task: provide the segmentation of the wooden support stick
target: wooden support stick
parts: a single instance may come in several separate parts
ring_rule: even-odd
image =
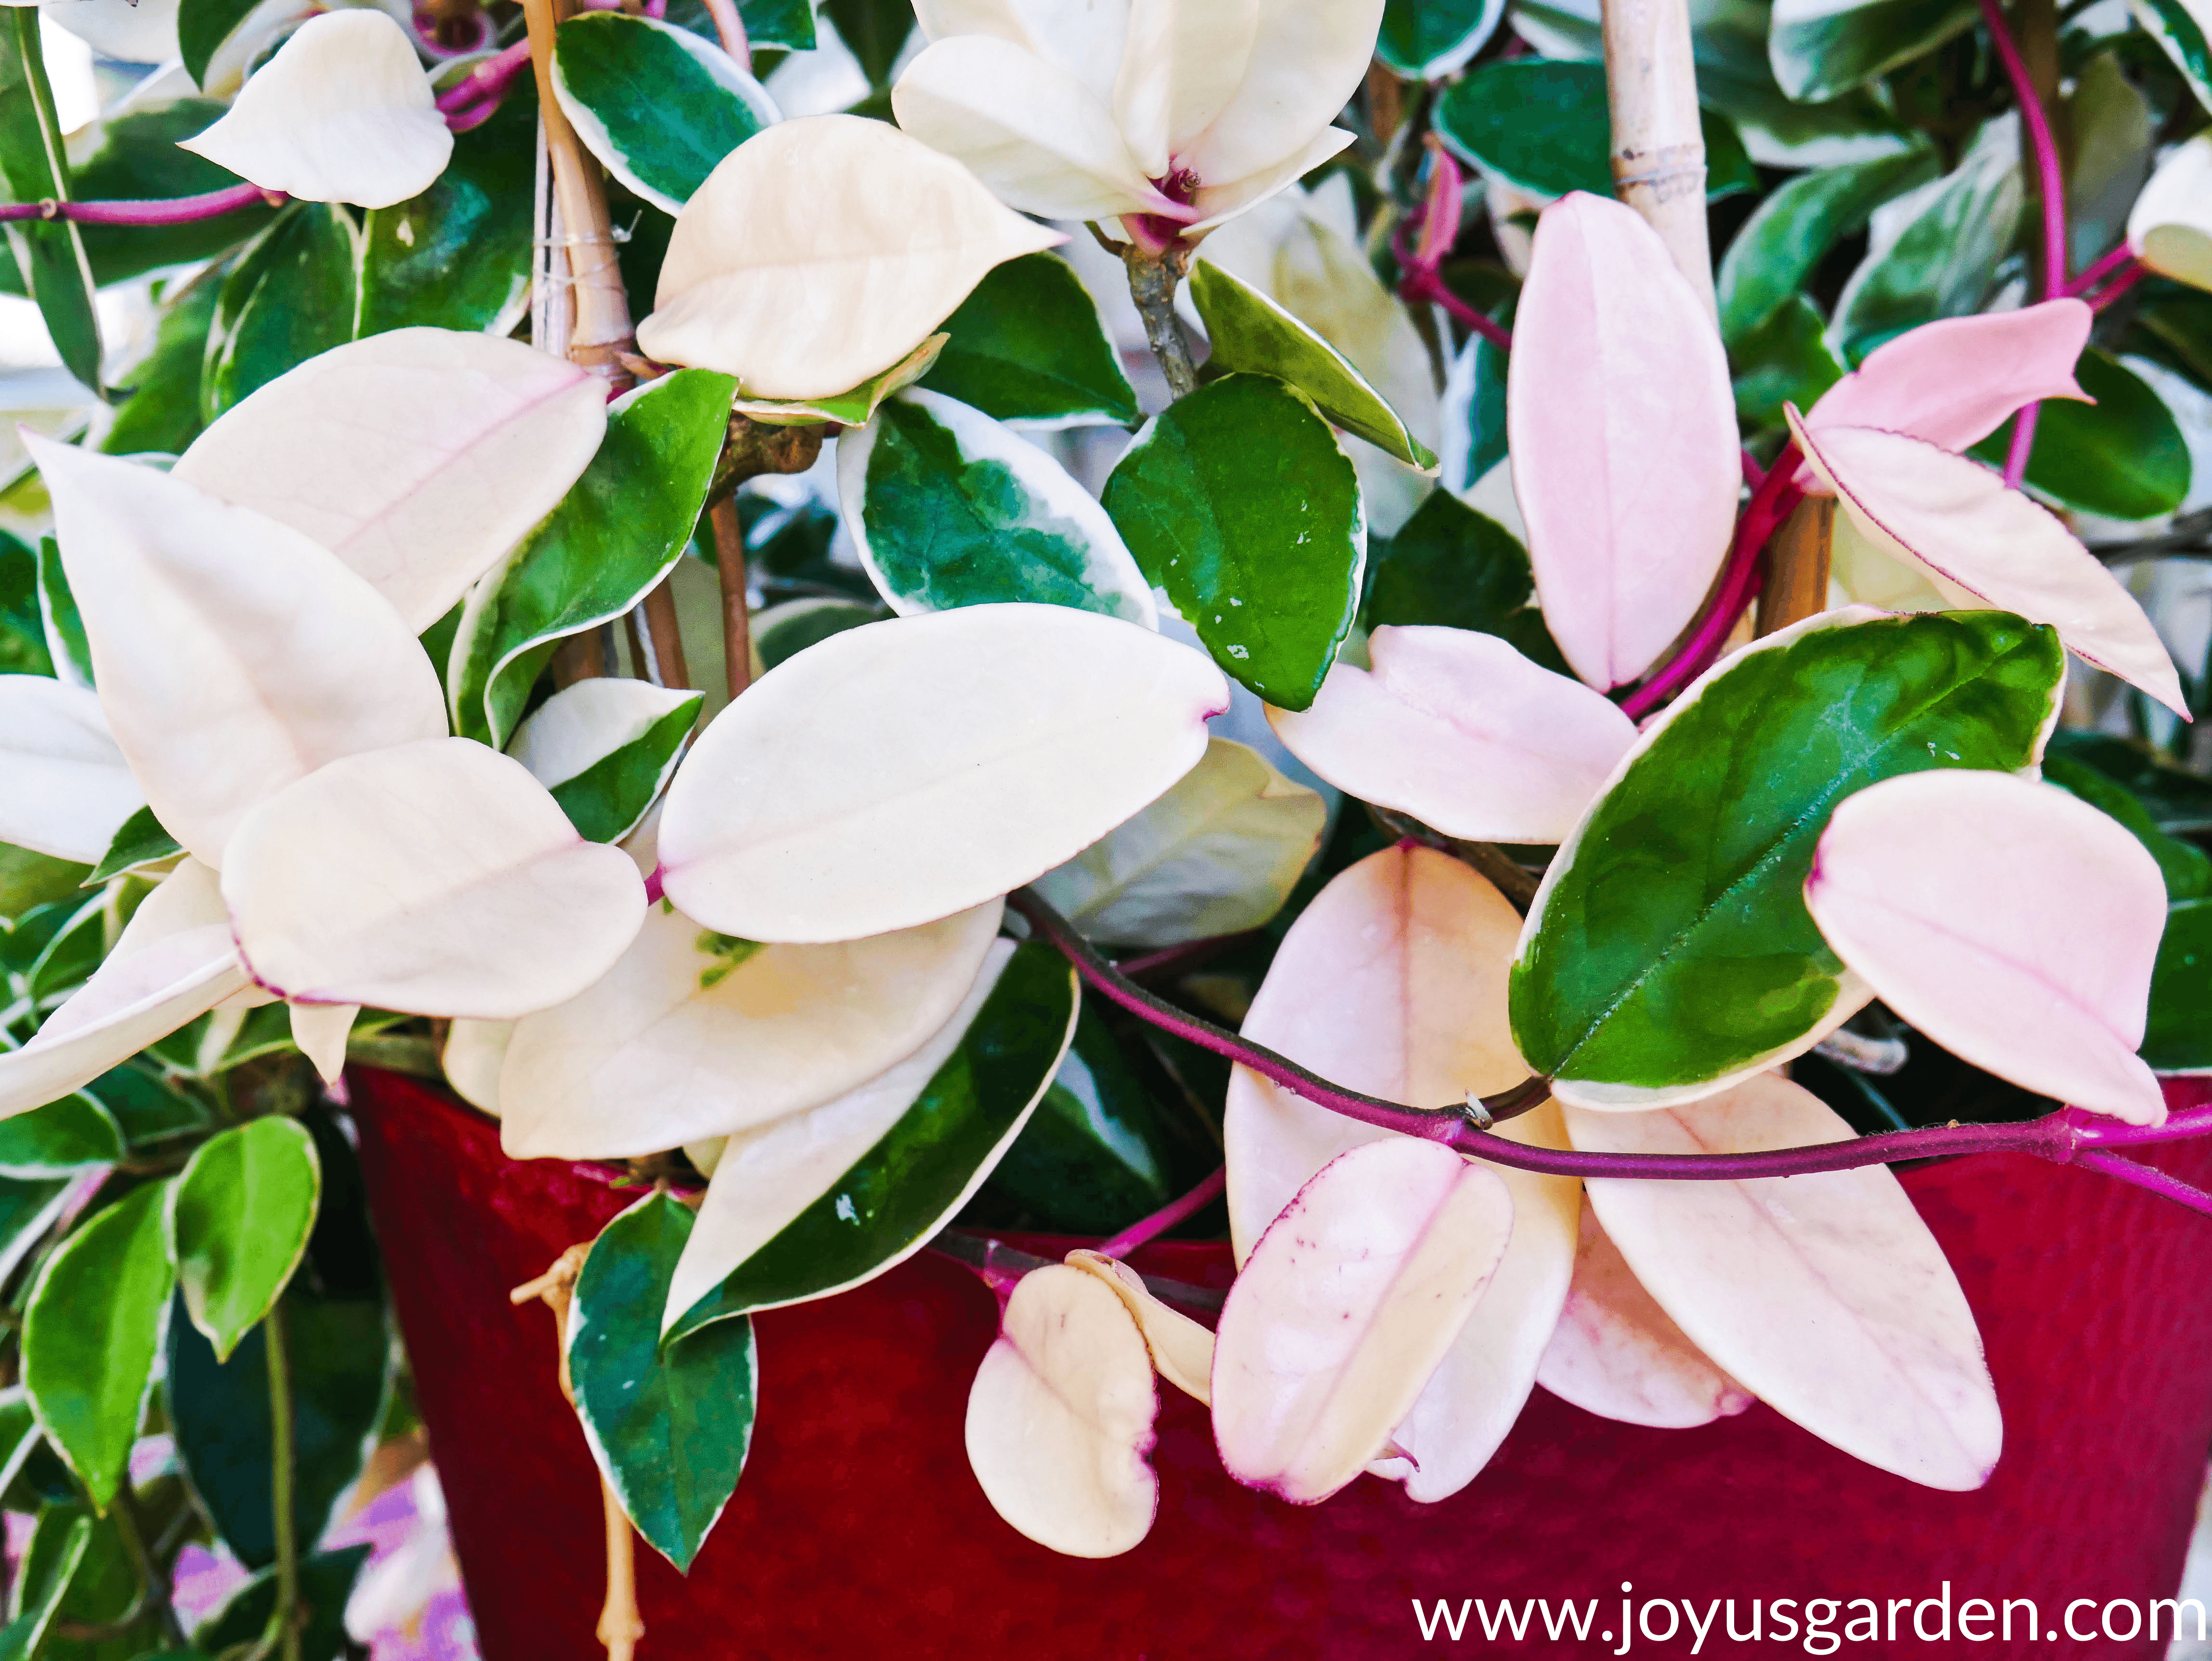
[[[1832,554],[1832,532],[1837,502],[1834,497],[1809,497],[1802,501],[1770,545],[1768,573],[1758,604],[1757,636],[1762,638],[1826,609]]]
[[[1686,0],[1603,0],[1602,32],[1612,132],[1611,163],[1617,197],[1651,223],[1711,314],[1717,318],[1705,208],[1706,169]]]
[[[574,306],[574,326],[566,352],[572,361],[607,380],[612,391],[627,390],[632,379],[620,356],[635,351],[633,329],[603,186],[596,163],[586,153],[552,92],[551,57],[557,24],[573,10],[573,0],[523,0],[555,202],[558,207]]]
[[[714,506],[711,515],[721,594],[728,692],[732,700],[747,689],[750,680],[750,652],[746,550],[739,512],[733,496],[726,496]]]

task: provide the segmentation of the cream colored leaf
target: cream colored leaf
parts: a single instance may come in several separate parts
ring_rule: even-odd
[[[1262,25],[1262,0],[1130,0],[1123,52],[1114,92],[1114,114],[1140,167],[1150,177],[1164,178],[1178,165],[1184,152],[1235,98],[1251,65]]]
[[[451,1021],[440,1059],[448,1084],[463,1100],[495,1118],[500,1117],[498,1087],[500,1075],[514,1023],[460,1019]]]
[[[2212,290],[2212,135],[2200,134],[2166,155],[2137,198],[2126,224],[2128,240],[2141,260],[2153,271],[2203,289]]]
[[[1126,1264],[1094,1250],[1077,1250],[1067,1254],[1066,1263],[1101,1278],[1114,1289],[1139,1327],[1156,1369],[1162,1377],[1203,1404],[1210,1406],[1213,1335],[1206,1328],[1154,1297],[1139,1275]]]
[[[294,1043],[313,1066],[325,1084],[335,1084],[344,1071],[348,1038],[360,1010],[358,1005],[292,1003],[289,1007],[290,1029]]]
[[[571,780],[616,751],[641,737],[661,719],[701,697],[697,692],[656,686],[648,682],[617,676],[596,676],[580,680],[554,694],[521,722],[506,751],[549,788]]]
[[[933,43],[957,35],[992,35],[1015,44],[1078,76],[1102,100],[1110,100],[1122,52],[1129,12],[1128,0],[916,0],[915,12],[926,39]]]
[[[1190,14],[1252,11],[1249,46],[1240,64],[1233,93],[1215,107],[1218,81],[1195,64],[1215,45],[1214,29],[1177,30],[1178,64],[1194,71],[1174,90],[1168,127],[1172,167],[1194,173],[1201,188],[1247,179],[1278,168],[1308,149],[1351,100],[1366,74],[1382,16],[1383,0],[1149,0],[1149,5]],[[1148,0],[1133,4],[1124,74],[1136,58],[1145,27],[1138,20]]]
[[[42,675],[0,675],[0,841],[81,864],[98,865],[124,821],[144,805],[144,797],[111,735],[98,699],[92,692]]]
[[[1195,237],[1240,216],[1292,186],[1297,179],[1334,157],[1355,141],[1355,135],[1341,128],[1324,127],[1310,143],[1280,163],[1224,185],[1200,186],[1191,204],[1198,216],[1186,229],[1186,235]]]

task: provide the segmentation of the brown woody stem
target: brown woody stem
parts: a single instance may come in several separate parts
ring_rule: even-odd
[[[1151,348],[1167,380],[1172,398],[1179,399],[1197,390],[1196,370],[1174,304],[1176,289],[1188,268],[1190,249],[1179,240],[1155,252],[1132,243],[1122,247],[1131,295],[1143,322]]]

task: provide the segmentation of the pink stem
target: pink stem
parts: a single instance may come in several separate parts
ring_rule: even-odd
[[[1793,440],[1761,480],[1739,521],[1728,565],[1706,616],[1674,659],[1622,700],[1621,708],[1633,720],[1639,720],[1711,666],[1757,591],[1760,551],[1803,497],[1793,481],[1801,457]]]
[[[1441,278],[1440,266],[1457,239],[1463,177],[1455,160],[1438,144],[1432,149],[1431,182],[1423,204],[1400,228],[1393,246],[1401,270],[1398,295],[1409,303],[1431,303],[1441,307],[1453,320],[1487,340],[1502,351],[1510,351],[1510,332],[1452,292]],[[1418,240],[1409,246],[1409,237],[1417,232]]]
[[[2112,1153],[2077,1149],[2069,1161],[2136,1185],[2180,1204],[2203,1215],[2212,1216],[2212,1195],[2168,1173]]]
[[[2136,259],[2133,251],[2124,241],[2100,259],[2068,284],[2064,292],[2069,295],[2080,295],[2087,293],[2106,277]]]
[[[1193,967],[1257,937],[1260,931],[1251,930],[1222,936],[1207,937],[1119,960],[1115,965],[1118,971],[1134,980]]]
[[[264,191],[261,187],[247,183],[200,195],[179,198],[126,201],[82,202],[43,201],[36,203],[0,205],[0,222],[39,219],[59,219],[84,223],[148,227],[173,225],[208,219],[262,203],[275,206],[288,199],[283,192]]]
[[[2045,285],[2046,297],[2059,297],[2066,292],[2067,266],[2064,187],[2057,149],[2046,115],[2035,92],[2026,65],[2005,22],[1998,0],[1979,0],[1982,15],[2011,84],[2027,127],[2038,172],[2042,198],[2045,239]]]
[[[523,40],[477,65],[465,76],[438,97],[436,106],[447,119],[448,125],[458,132],[482,124],[495,111],[516,76],[531,64],[528,43]]]
[[[1220,1167],[1193,1189],[1153,1214],[1133,1224],[1097,1247],[1101,1255],[1119,1259],[1188,1219],[1225,1190],[1225,1166]]]
[[[2039,403],[2030,403],[2021,407],[2015,418],[2003,474],[2003,483],[2008,488],[2017,489],[2021,485],[2033,449],[2034,435],[2039,415]]]
[[[2130,265],[2088,301],[2094,312],[2101,312],[2151,273],[2148,268],[2138,261]]]

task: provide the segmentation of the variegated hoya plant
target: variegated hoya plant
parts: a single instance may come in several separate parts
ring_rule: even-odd
[[[315,1656],[302,1576],[342,1592],[353,1567],[310,1554],[396,1399],[342,1112],[348,1061],[442,1074],[518,1158],[626,1163],[636,1202],[550,1275],[576,1407],[612,1497],[650,1544],[686,1568],[738,1482],[756,1414],[752,1312],[836,1294],[929,1249],[974,1264],[1002,1300],[965,1426],[975,1480],[1013,1529],[1069,1555],[1127,1552],[1153,1523],[1158,1380],[1206,1402],[1226,1469],[1291,1504],[1321,1503],[1366,1472],[1434,1502],[1475,1479],[1537,1384],[1601,1415],[1689,1427],[1765,1402],[1813,1436],[1932,1488],[1974,1488],[2001,1457],[2002,1420],[1972,1311],[1890,1163],[2008,1148],[2086,1165],[2209,1212],[2212,1199],[2114,1150],[2212,1128],[2179,1075],[2212,1070],[2212,794],[2190,722],[2212,697],[2201,601],[2212,408],[2212,14],[2197,0],[1925,9],[1727,0],[1612,63],[1595,0],[46,0],[0,15],[0,167],[14,287],[55,365],[10,374],[0,676],[0,1287],[8,1305],[0,1502],[38,1518],[0,1643],[10,1654]],[[195,1634],[167,1593],[174,1552],[217,1539],[259,1576]],[[1234,1246],[1226,1301],[1122,1261],[1191,1220]],[[997,1238],[1013,1228],[1097,1240],[1048,1263]],[[224,1427],[269,1415],[258,1462],[215,1458]]]

